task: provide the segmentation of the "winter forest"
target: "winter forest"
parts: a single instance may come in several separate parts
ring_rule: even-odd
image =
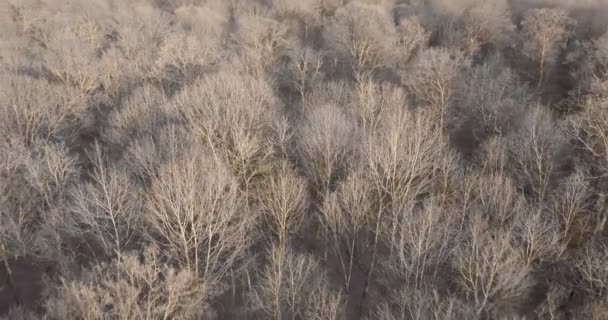
[[[189,319],[331,320],[608,319],[608,3],[604,0],[0,0],[0,319],[92,320]]]

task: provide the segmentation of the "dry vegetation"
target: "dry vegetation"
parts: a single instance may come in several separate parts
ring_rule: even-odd
[[[0,0],[0,319],[272,319],[277,320],[400,319],[608,319],[608,4],[599,0]]]

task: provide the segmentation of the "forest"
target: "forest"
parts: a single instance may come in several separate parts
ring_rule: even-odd
[[[108,320],[173,319],[365,320],[608,319],[608,3],[604,0],[0,0],[0,320]]]

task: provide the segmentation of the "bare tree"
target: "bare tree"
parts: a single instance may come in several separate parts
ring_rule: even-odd
[[[224,29],[230,17],[230,8],[235,1],[210,0],[203,3],[192,3],[190,4],[184,3],[178,6],[174,11],[175,16],[185,33],[192,33],[200,35],[204,35],[213,39],[220,39],[224,33]],[[173,2],[188,2],[186,1],[178,0]]]
[[[300,95],[301,99],[311,89],[314,83],[316,83],[324,78],[324,74],[322,70],[324,59],[323,55],[309,47],[301,48],[292,48],[289,55],[290,61],[288,67],[290,75],[290,83]]]
[[[584,103],[585,109],[578,115],[569,119],[570,127],[569,137],[571,137],[581,146],[584,151],[582,157],[585,161],[593,170],[592,177],[601,177],[608,173],[608,134],[605,129],[608,124],[608,118],[605,111],[605,99],[602,95],[604,91],[600,88],[596,87],[598,93],[588,97]]]
[[[361,170],[349,174],[345,181],[341,183],[337,190],[324,199],[323,205],[320,211],[321,215],[321,224],[328,240],[325,240],[334,245],[325,249],[330,253],[337,256],[343,276],[344,286],[347,293],[349,292],[355,262],[359,254],[365,252],[364,247],[370,234],[369,229],[374,222],[376,209],[374,203],[374,196],[371,183]]]
[[[389,303],[384,303],[379,306],[374,314],[378,319],[385,320],[410,319],[416,320],[431,319],[435,320],[446,319],[475,319],[476,315],[474,310],[457,298],[452,296],[442,297],[437,291],[412,290],[405,287],[390,297]]]
[[[357,120],[364,135],[372,134],[380,128],[386,112],[391,112],[391,110],[397,110],[405,105],[406,101],[406,91],[396,86],[379,83],[369,79],[368,80],[359,82],[356,87],[349,102],[352,104],[352,112]]]
[[[298,132],[298,153],[308,176],[310,177],[314,187],[322,195],[329,192],[333,188],[335,181],[339,178],[339,174],[347,168],[350,156],[353,146],[354,125],[351,119],[337,106],[333,104],[323,104],[311,110]]]
[[[608,34],[603,34],[608,6],[599,0],[0,0],[0,261],[2,296],[16,296],[15,303],[0,299],[0,319],[192,319],[247,318],[335,320],[353,316],[382,319],[487,319],[517,317],[604,319],[607,309],[606,235],[608,216]],[[29,302],[21,297],[45,270],[41,299]],[[565,107],[560,115],[547,110]]]
[[[593,58],[597,64],[600,68],[598,76],[602,77],[601,76],[608,72],[608,32],[593,42],[593,46],[595,50],[595,55]]]
[[[109,263],[96,266],[90,270],[86,270],[81,278],[75,279],[68,278],[64,280],[46,303],[45,308],[49,316],[60,318],[106,319],[109,317],[122,320],[141,319],[196,319],[203,316],[207,319],[215,319],[206,301],[208,290],[207,284],[202,281],[191,270],[185,269],[175,269],[162,262],[162,256],[157,248],[148,246],[143,255],[143,262],[134,254],[125,255],[120,261],[116,260]]]
[[[222,71],[216,74],[201,79],[191,86],[181,92],[173,101],[174,107],[182,115],[184,120],[196,136],[204,141],[210,148],[214,156],[222,159],[243,187],[248,190],[254,179],[270,169],[269,160],[273,152],[271,144],[267,142],[274,118],[281,106],[268,83],[261,79],[239,74],[233,71]]]
[[[75,235],[81,232],[92,235],[94,241],[104,249],[104,253],[120,258],[124,250],[128,249],[135,232],[139,223],[137,213],[139,209],[138,195],[133,193],[133,187],[125,173],[108,166],[106,157],[100,145],[96,144],[92,155],[91,155],[94,167],[90,182],[82,185],[75,189],[71,195],[73,203],[71,209],[74,229],[67,231]]]
[[[412,67],[411,71],[402,73],[402,81],[405,85],[421,103],[433,109],[437,119],[441,128],[445,126],[445,114],[448,106],[455,96],[459,77],[462,69],[468,67],[469,61],[458,51],[441,48],[431,48],[420,54]]]
[[[312,283],[310,291],[306,300],[306,310],[304,311],[304,315],[307,319],[316,320],[335,320],[344,319],[345,313],[346,299],[342,293],[331,290],[329,283],[329,278],[326,274],[318,277],[318,280]]]
[[[331,319],[335,319],[338,307],[332,300],[326,301],[319,301],[309,296],[317,293],[323,279],[318,262],[314,257],[305,255],[298,255],[287,248],[273,245],[269,252],[269,261],[267,267],[261,272],[261,291],[255,295],[262,308],[272,319],[298,319],[305,315],[309,315],[313,319],[327,312]],[[329,303],[324,309],[322,305],[309,305],[316,302]]]
[[[102,134],[107,141],[119,146],[126,147],[135,140],[147,138],[156,136],[161,128],[171,123],[171,118],[177,118],[177,110],[170,108],[174,105],[169,104],[167,98],[163,92],[152,86],[144,86],[133,91],[125,100],[122,106],[119,110],[115,110],[109,116],[109,122],[108,129]]]
[[[315,83],[310,92],[304,96],[302,104],[302,113],[309,113],[323,105],[328,104],[333,104],[339,106],[346,105],[350,102],[352,94],[352,87],[351,82],[339,80],[329,80]],[[305,116],[307,114],[301,114],[301,116]]]
[[[538,201],[545,201],[554,183],[556,175],[560,172],[560,168],[568,159],[568,154],[563,151],[567,148],[567,143],[558,123],[550,118],[552,116],[540,107],[535,107],[530,112],[529,116],[526,117],[523,128],[512,134],[512,138],[509,144],[509,151],[512,158],[516,165],[515,174],[522,186],[532,192]]]
[[[118,67],[125,72],[127,78],[137,82],[147,81],[156,69],[159,50],[163,45],[163,41],[176,29],[174,25],[174,19],[170,13],[150,5],[143,4],[137,6],[127,5],[121,6],[111,13],[112,18],[105,21],[114,21],[115,24],[110,25],[110,30],[107,35],[112,45],[108,50],[117,50],[122,61]],[[111,54],[106,59],[110,63],[116,63]],[[180,55],[187,54],[182,52]],[[105,79],[109,79],[106,75]],[[101,81],[105,81],[103,77]]]
[[[522,250],[522,256],[526,264],[534,266],[547,261],[555,261],[562,257],[564,251],[562,235],[559,228],[560,228],[559,222],[556,217],[545,211],[531,206],[527,211],[520,211],[515,218],[513,234],[514,234],[515,242]]]
[[[417,17],[408,17],[400,20],[396,29],[397,36],[396,53],[396,59],[398,67],[405,68],[427,44],[430,38],[430,32],[425,29]]]
[[[244,206],[243,200],[240,196],[237,183],[224,164],[214,157],[209,149],[193,143],[186,153],[176,156],[161,166],[157,177],[152,181],[149,193],[145,196],[145,220],[150,240],[158,243],[163,253],[182,268],[190,270],[197,276],[204,280],[207,286],[216,293],[222,292],[226,275],[237,274],[247,259],[246,253],[255,235],[251,229],[257,218],[255,212],[243,210]]]
[[[519,250],[512,245],[513,233],[508,230],[498,232],[492,235],[487,223],[481,216],[475,216],[472,221],[467,240],[454,254],[454,267],[458,274],[458,282],[469,298],[473,300],[477,315],[487,315],[493,308],[499,308],[501,303],[510,303],[514,300],[525,300],[533,283],[531,277],[531,268],[521,259]]]
[[[0,80],[0,112],[4,115],[0,120],[0,132],[7,138],[20,140],[27,145],[34,145],[40,141],[56,140],[69,142],[73,137],[78,128],[74,119],[84,110],[84,98],[74,90],[53,85],[47,81],[33,79],[23,76],[2,76]]]
[[[391,54],[396,44],[395,27],[386,11],[381,6],[368,5],[354,2],[338,9],[323,35],[329,50],[335,58],[337,63],[346,68],[347,73],[357,79],[363,78],[371,74],[379,68],[391,65],[394,60]]]
[[[448,114],[453,118],[464,117],[464,121],[472,121],[476,136],[480,139],[485,139],[495,134],[502,135],[514,130],[526,111],[531,98],[525,87],[519,83],[517,75],[513,70],[504,67],[503,59],[495,55],[484,64],[476,67],[467,75],[465,85],[459,87],[457,103],[459,107],[452,110]]]
[[[307,188],[305,180],[298,176],[288,163],[281,162],[275,172],[267,179],[266,188],[260,188],[259,198],[265,215],[265,219],[271,228],[273,235],[277,238],[279,246],[286,246],[290,237],[297,233],[304,222],[304,217],[303,212],[307,204]]]
[[[127,132],[134,134],[133,139],[124,149],[120,163],[133,181],[139,187],[148,188],[152,180],[158,177],[161,167],[165,164],[182,155],[187,153],[192,141],[192,132],[180,126],[174,125],[168,125],[164,127],[155,128],[156,132],[149,136],[145,134],[145,129],[139,132]],[[134,121],[133,125],[140,125]],[[149,124],[141,124],[145,127]],[[114,139],[109,141],[114,143]]]
[[[608,288],[608,271],[606,268],[606,249],[606,244],[599,241],[592,241],[583,252],[581,257],[577,260],[576,267],[582,276],[583,288],[593,294],[602,297]]]
[[[503,171],[499,171],[486,174],[476,174],[465,182],[474,190],[473,192],[475,196],[471,199],[472,211],[476,210],[482,213],[490,223],[500,228],[505,227],[509,227],[520,214],[526,216],[528,213],[529,208],[524,198],[518,190],[515,182]]]
[[[538,63],[538,70],[539,74],[538,87],[542,87],[547,66],[551,66],[555,61],[560,51],[567,43],[576,25],[576,21],[570,18],[565,10],[559,9],[551,9],[544,8],[540,9],[530,9],[525,15],[521,24],[522,32],[525,42],[523,46],[523,52]]]
[[[96,90],[99,86],[98,75],[100,73],[99,66],[96,62],[96,49],[102,37],[101,31],[96,28],[94,24],[88,24],[84,23],[81,28],[66,28],[60,32],[55,32],[49,40],[47,45],[50,51],[46,58],[46,67],[52,75],[67,87],[71,87],[75,88],[84,94],[89,94]]]
[[[391,254],[384,267],[398,278],[404,280],[408,287],[414,290],[423,290],[427,285],[434,286],[434,282],[440,275],[441,269],[448,260],[449,254],[452,249],[449,244],[453,238],[453,232],[458,230],[457,223],[459,222],[456,215],[450,215],[445,209],[441,207],[439,199],[429,199],[422,204],[423,208],[419,209],[415,208],[413,204],[409,207],[404,206],[399,211],[392,213],[382,231],[386,242],[390,245]]]
[[[294,310],[302,303],[297,303],[296,299],[301,299],[299,287],[303,285],[303,279],[294,280],[293,277],[306,277],[310,266],[300,265],[291,265],[291,257],[289,251],[289,241],[302,227],[304,220],[303,211],[306,205],[306,185],[304,180],[298,177],[286,162],[282,162],[273,175],[268,178],[267,188],[260,190],[259,196],[265,220],[271,227],[272,234],[268,235],[277,240],[270,242],[269,263],[268,269],[265,274],[266,283],[263,290],[267,301],[262,304],[266,307],[271,307],[268,311],[276,319],[282,319],[283,300],[288,296],[288,303],[294,318],[296,314]],[[289,270],[289,268],[298,268],[298,270]],[[290,278],[290,272],[296,272]],[[285,287],[289,287],[285,292]]]
[[[190,83],[207,71],[221,59],[221,53],[219,39],[209,36],[205,37],[175,32],[177,34],[168,35],[164,40],[159,50],[158,56],[153,66],[152,73],[153,77],[159,78],[161,85],[163,79],[173,86],[164,89],[168,91],[174,90],[185,83]]]
[[[446,154],[445,144],[440,131],[427,112],[415,111],[410,111],[403,108],[397,108],[385,113],[382,119],[383,126],[376,131],[374,135],[364,142],[364,154],[367,167],[375,188],[395,205],[406,204],[417,197],[431,190],[437,176],[437,171],[441,164],[437,159],[443,159]]]
[[[588,215],[591,208],[592,200],[592,192],[588,176],[584,172],[578,171],[560,183],[558,191],[553,195],[550,204],[550,209],[552,213],[557,218],[561,232],[561,240],[564,246],[569,246],[576,243],[581,235],[588,229],[591,222]],[[600,221],[598,225],[602,225],[602,221],[606,221],[600,217]]]
[[[433,0],[431,3],[432,7],[437,14],[431,18],[434,26],[441,34],[442,38],[449,46],[453,46],[461,49],[469,55],[473,55],[478,52],[484,46],[491,45],[501,47],[505,45],[513,34],[514,28],[511,18],[511,11],[508,1],[502,0],[491,0],[487,1],[473,0],[457,0],[453,1],[445,0]]]
[[[445,145],[441,133],[432,122],[432,118],[427,113],[410,111],[398,108],[386,113],[383,122],[384,126],[365,142],[364,149],[365,168],[368,172],[372,185],[379,197],[379,205],[375,211],[371,225],[373,237],[372,255],[368,277],[373,274],[377,256],[377,247],[382,233],[381,228],[385,219],[391,220],[396,215],[413,206],[420,197],[430,192],[439,184],[441,174],[447,161]]]
[[[52,257],[56,251],[60,229],[66,223],[63,212],[68,199],[69,190],[77,180],[78,174],[76,161],[63,146],[41,144],[34,147],[24,145],[15,141],[7,144],[0,144],[0,217],[2,221],[0,232],[2,259],[12,259],[24,256],[31,256]],[[11,273],[8,267],[7,272]]]
[[[248,73],[257,76],[263,77],[267,72],[271,71],[273,66],[280,55],[280,52],[284,51],[288,43],[286,39],[287,27],[279,22],[268,18],[251,14],[240,16],[237,22],[239,26],[237,33],[235,33],[234,38],[240,50],[238,66]]]

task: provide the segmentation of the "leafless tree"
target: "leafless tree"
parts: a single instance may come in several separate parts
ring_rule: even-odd
[[[459,107],[449,111],[450,118],[458,118],[473,119],[476,132],[480,139],[485,139],[495,134],[503,135],[516,128],[517,124],[526,112],[530,97],[525,88],[519,82],[516,74],[513,70],[503,67],[504,63],[501,58],[496,56],[485,64],[475,67],[466,78],[466,85],[458,87],[461,89],[458,93],[457,103]]]
[[[88,25],[85,21],[80,28],[67,29],[62,32],[57,32],[48,41],[47,45],[50,51],[46,59],[46,66],[52,75],[66,86],[76,88],[84,94],[89,94],[96,90],[99,86],[98,74],[100,74],[99,65],[95,63],[96,57],[96,48],[101,40],[102,35],[100,30],[98,30],[94,23]]]
[[[338,9],[324,34],[325,42],[335,58],[337,63],[345,67],[348,72],[356,78],[365,77],[379,68],[390,65],[394,60],[391,54],[396,43],[395,27],[387,13],[382,7],[354,2]]]
[[[307,188],[305,180],[298,176],[288,163],[282,162],[273,174],[269,177],[266,183],[266,188],[260,190],[259,199],[265,214],[265,220],[271,228],[273,234],[277,239],[279,246],[286,246],[290,237],[297,233],[304,222],[304,210],[307,204]]]
[[[230,8],[236,1],[227,1],[211,0],[203,3],[181,4],[174,11],[175,17],[180,24],[183,30],[202,35],[208,36],[212,39],[221,39],[225,29],[226,24],[230,17]]]
[[[444,319],[475,319],[476,316],[475,311],[470,308],[460,300],[454,297],[442,297],[436,292],[429,292],[421,290],[412,291],[408,288],[404,288],[389,298],[392,303],[384,303],[377,308],[375,315],[379,319],[386,320],[409,319],[419,320],[426,319],[431,319],[435,320]]]
[[[488,230],[489,226],[482,217],[476,216],[472,221],[468,235],[468,239],[456,252],[454,258],[454,266],[458,274],[458,282],[469,298],[473,299],[477,315],[483,315],[498,307],[500,303],[511,303],[511,300],[525,300],[533,283],[531,277],[531,269],[521,258],[521,254],[517,248],[512,245],[513,234],[510,230],[500,231],[492,236]]]
[[[74,190],[71,196],[73,200],[72,211],[74,221],[72,224],[75,229],[67,231],[76,234],[80,232],[92,235],[93,239],[103,248],[104,252],[120,258],[124,249],[128,249],[139,222],[136,214],[139,210],[138,195],[133,193],[133,188],[126,174],[108,166],[106,158],[100,146],[96,144],[92,156],[94,167],[91,181],[80,186]]]
[[[530,265],[535,265],[543,261],[555,261],[561,258],[564,252],[563,241],[558,220],[552,215],[537,208],[531,207],[526,211],[522,211],[518,212],[514,226],[515,241],[523,250],[522,255],[525,262]]]
[[[219,40],[210,36],[206,37],[191,35],[178,34],[168,35],[160,47],[156,61],[152,68],[152,76],[161,80],[165,79],[179,87],[181,84],[191,82],[206,71],[205,68],[209,68],[221,59],[219,45]]]
[[[269,261],[261,276],[261,291],[255,295],[263,310],[273,319],[297,319],[305,315],[311,316],[311,320],[326,314],[333,320],[339,313],[339,300],[320,301],[311,297],[312,294],[324,293],[317,291],[322,285],[323,276],[319,272],[319,263],[312,256],[297,255],[287,248],[279,245],[271,247],[269,254]],[[328,303],[325,307],[321,305],[309,305],[309,303],[319,303]]]
[[[547,65],[551,66],[555,61],[561,49],[564,48],[576,25],[576,21],[570,18],[565,10],[559,9],[543,9],[530,9],[525,15],[521,24],[522,32],[525,42],[523,46],[523,52],[538,63],[539,72],[538,87],[542,86]]]
[[[608,283],[608,278],[607,280],[608,273],[605,266],[606,252],[607,249],[604,243],[593,241],[584,251],[581,258],[577,262],[576,266],[582,276],[582,280],[584,281],[584,289],[589,291],[595,295],[602,296],[608,288],[606,284]]]
[[[565,246],[576,243],[581,234],[587,231],[591,222],[589,217],[592,201],[591,197],[592,193],[588,175],[580,171],[574,173],[564,181],[562,181],[557,192],[552,196],[550,210],[557,217],[561,233],[561,238]],[[600,216],[599,226],[606,219]]]
[[[413,94],[415,98],[419,100],[425,105],[433,109],[436,114],[436,117],[441,128],[444,128],[446,109],[454,97],[457,89],[458,80],[462,69],[468,67],[469,61],[458,51],[442,48],[431,48],[420,54],[414,63],[412,71],[402,74],[402,81],[405,85]]]
[[[600,68],[600,74],[597,76],[600,76],[608,72],[608,33],[606,33],[592,43],[595,50],[595,54],[594,59]]]
[[[365,168],[368,170],[372,185],[379,197],[379,206],[376,210],[371,225],[373,238],[371,265],[368,276],[372,276],[376,262],[377,248],[382,233],[381,228],[385,219],[391,220],[399,214],[413,206],[417,199],[433,189],[438,183],[447,154],[441,132],[432,123],[432,119],[427,113],[410,111],[398,108],[386,113],[382,121],[384,126],[365,142],[364,149]]]
[[[271,144],[267,142],[275,116],[280,109],[280,103],[273,93],[271,88],[264,80],[247,75],[241,75],[235,72],[222,71],[217,74],[201,79],[174,98],[174,107],[182,116],[195,135],[201,139],[209,146],[212,153],[223,160],[245,189],[249,188],[254,178],[269,170],[269,159],[273,152]]]
[[[446,154],[445,144],[440,131],[429,114],[421,111],[410,111],[403,108],[397,108],[385,113],[382,119],[383,126],[377,130],[375,134],[366,141],[363,150],[367,167],[375,188],[387,197],[394,205],[407,204],[411,200],[431,190],[437,176],[437,170],[442,165],[435,160],[443,159]]]
[[[62,210],[67,203],[69,190],[78,179],[78,173],[76,161],[73,157],[69,156],[67,150],[62,145],[36,145],[35,149],[16,142],[8,144],[1,144],[0,171],[0,217],[2,224],[0,230],[2,259],[10,259],[30,255],[50,256],[58,248],[53,248],[49,252],[44,250],[55,245],[60,228],[67,223],[63,218]]]
[[[604,0],[8,0],[0,1],[0,274],[0,319],[196,319],[247,318],[335,320],[353,317],[385,319],[606,318],[608,278],[604,268],[608,214],[608,34],[604,34],[608,9]],[[40,281],[39,299],[29,301],[28,290]]]
[[[456,215],[450,215],[442,208],[438,199],[429,199],[423,204],[424,208],[417,210],[414,206],[402,208],[398,211],[393,213],[383,230],[386,241],[391,247],[391,255],[387,261],[389,265],[385,267],[399,278],[405,280],[409,288],[416,290],[423,290],[426,285],[432,284],[437,277],[441,267],[448,261],[449,253],[452,249],[449,244],[452,240],[452,233],[458,229],[458,220]]]
[[[430,36],[430,32],[425,29],[417,17],[408,17],[400,20],[396,29],[397,38],[396,51],[396,58],[397,66],[404,69],[414,58],[428,43]]]
[[[344,295],[339,291],[334,291],[330,288],[327,275],[321,275],[311,286],[310,292],[306,301],[306,309],[304,312],[304,316],[309,319],[316,320],[337,320],[345,318],[345,309],[346,304]]]
[[[223,163],[212,155],[210,150],[194,143],[185,154],[177,155],[161,166],[157,177],[152,182],[149,193],[145,197],[145,213],[143,217],[150,240],[158,243],[163,253],[183,268],[190,270],[197,276],[204,280],[207,286],[215,292],[222,292],[225,278],[232,273],[237,273],[247,260],[246,253],[255,236],[252,229],[257,217],[254,211],[244,211],[244,203],[239,194],[237,182]]]
[[[352,105],[352,112],[358,121],[359,125],[362,130],[364,135],[372,134],[380,128],[386,112],[393,110],[397,110],[405,106],[406,102],[406,95],[405,90],[395,86],[376,82],[372,80],[368,79],[357,84],[350,102]]]
[[[86,270],[81,279],[64,279],[62,283],[57,289],[53,297],[48,300],[45,307],[50,316],[60,318],[71,318],[104,319],[110,317],[123,320],[138,319],[194,319],[203,316],[207,319],[214,319],[206,301],[208,291],[207,284],[198,279],[192,271],[187,269],[175,269],[162,262],[162,257],[158,248],[150,247],[145,250],[143,262],[139,260],[137,256],[130,254],[123,257],[120,261],[116,260],[109,263],[96,266],[90,270]]]
[[[510,144],[510,153],[512,158],[516,165],[516,175],[523,187],[530,189],[539,201],[544,201],[548,195],[561,166],[567,159],[567,154],[563,153],[567,144],[559,124],[555,121],[551,119],[551,114],[538,107],[533,107],[524,121],[523,126],[518,132],[514,132]]]
[[[234,36],[236,42],[240,50],[240,61],[239,66],[249,73],[258,76],[262,76],[271,70],[279,55],[279,53],[287,48],[287,42],[286,37],[287,31],[287,27],[279,22],[268,18],[251,14],[247,14],[239,17],[238,24],[238,30]]]
[[[434,0],[430,2],[437,15],[433,20],[434,27],[440,30],[444,41],[450,45],[460,48],[470,55],[474,55],[484,46],[491,45],[499,47],[503,47],[508,41],[513,34],[514,27],[511,21],[511,11],[509,3],[504,0],[492,0],[488,1],[470,0],[458,0],[454,1],[438,0]]]
[[[358,252],[363,252],[360,247],[368,241],[367,237],[371,234],[369,228],[374,223],[376,209],[374,196],[370,180],[360,171],[350,173],[346,180],[341,183],[337,190],[329,195],[325,200],[321,209],[321,224],[328,240],[333,246],[326,249],[331,254],[337,256],[343,276],[345,291],[349,291],[355,261]]]
[[[583,112],[576,116],[569,119],[571,125],[569,135],[581,146],[585,156],[583,158],[596,173],[591,176],[597,178],[604,176],[608,169],[608,135],[605,128],[608,123],[608,118],[605,114],[605,103],[606,99],[601,96],[603,90],[596,87],[598,93],[587,98],[584,104],[585,108]]]
[[[347,105],[351,99],[352,93],[352,87],[350,82],[339,80],[329,80],[327,81],[319,82],[314,85],[310,92],[304,96],[302,104],[301,116],[305,116],[305,113],[309,113],[321,106],[327,104],[333,104],[338,106]]]
[[[144,86],[133,91],[125,101],[120,110],[116,110],[109,115],[109,125],[107,130],[103,133],[105,139],[114,144],[125,147],[135,140],[150,137],[154,137],[158,132],[159,128],[170,123],[171,117],[176,118],[177,114],[175,109],[171,109],[172,105],[168,103],[168,99],[163,92],[152,86]]]
[[[349,163],[351,151],[353,148],[354,123],[337,105],[327,103],[316,107],[308,115],[298,133],[298,153],[301,159],[307,174],[311,179],[315,187],[322,195],[330,191],[340,172],[346,169]]]
[[[27,145],[35,144],[40,141],[57,140],[69,141],[74,138],[75,131],[78,129],[73,120],[78,117],[84,107],[84,99],[80,94],[69,88],[63,88],[52,84],[44,80],[36,80],[21,76],[4,76],[0,78],[2,90],[0,90],[0,111],[4,115],[0,121],[0,132],[11,139],[18,139]]]
[[[323,55],[319,52],[315,52],[312,48],[306,47],[304,48],[296,48],[292,49],[289,55],[290,60],[288,68],[290,75],[290,83],[300,95],[303,98],[308,91],[312,88],[313,84],[323,79],[324,75],[322,69],[324,61]]]

